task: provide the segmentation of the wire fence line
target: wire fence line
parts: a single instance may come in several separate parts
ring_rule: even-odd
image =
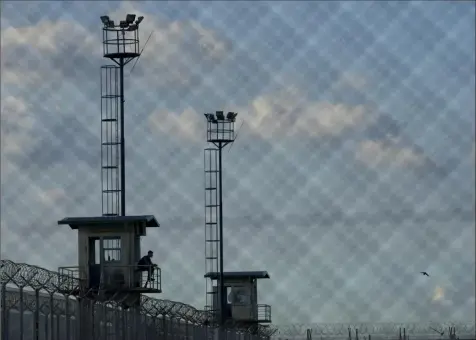
[[[85,335],[97,340],[136,339],[213,339],[217,336],[221,339],[260,339],[267,338],[276,331],[267,327],[255,326],[245,329],[219,329],[208,322],[209,318],[208,313],[179,302],[151,298],[141,295],[141,307],[138,312],[133,309],[124,309],[119,301],[100,302],[88,299],[88,291],[83,291],[76,299],[65,290],[76,291],[79,287],[79,281],[50,270],[26,264],[20,264],[7,260],[0,260],[0,268],[2,335],[1,340],[25,340],[30,339],[41,340],[68,340],[79,339]],[[80,319],[84,321],[80,327]]]
[[[370,324],[337,324],[301,325],[297,324],[258,328],[238,331],[233,329],[222,331],[207,324],[207,313],[180,302],[156,299],[142,296],[141,311],[137,314],[129,310],[123,309],[118,301],[104,302],[93,302],[86,298],[87,292],[83,292],[84,298],[77,299],[64,292],[64,286],[72,290],[77,289],[70,277],[63,277],[57,272],[26,264],[20,264],[3,259],[0,263],[1,313],[3,329],[2,340],[20,339],[25,340],[68,340],[79,339],[79,316],[85,314],[89,328],[86,332],[93,339],[103,340],[130,339],[188,339],[213,339],[217,336],[221,339],[237,340],[272,339],[278,340],[305,339],[305,334],[310,332],[314,339],[356,339],[370,336],[374,339],[399,339],[398,334],[404,334],[405,339],[442,339],[433,334],[438,330],[454,328],[459,339],[472,339],[476,331],[475,323],[396,324],[392,323]]]
[[[297,324],[289,325],[281,325],[272,338],[278,340],[305,339],[344,339],[348,340],[357,339],[379,340],[388,339],[397,339],[401,340],[418,339],[474,339],[476,336],[476,323],[449,322],[435,323],[384,323],[368,324],[364,323],[348,324],[337,324],[301,325]]]

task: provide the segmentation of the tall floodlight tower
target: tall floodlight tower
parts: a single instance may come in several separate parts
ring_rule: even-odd
[[[234,125],[236,120],[237,113],[229,112],[225,115],[223,111],[216,111],[216,114],[210,113],[205,114],[207,121],[207,142],[212,143],[214,147],[205,149],[204,155],[205,171],[205,267],[206,273],[213,272],[219,273],[219,277],[214,287],[214,281],[207,279],[206,298],[206,307],[214,321],[218,321],[222,326],[225,322],[226,318],[226,310],[227,300],[223,274],[224,270],[223,255],[223,225],[222,176],[222,152],[223,148],[234,141],[235,137]]]
[[[103,57],[112,60],[116,65],[101,66],[101,171],[102,193],[102,215],[107,216],[126,216],[125,185],[125,151],[124,128],[124,67],[133,60],[140,56],[139,43],[139,24],[143,21],[143,16],[136,18],[136,14],[127,14],[126,18],[117,24],[107,16],[100,16],[103,24]]]

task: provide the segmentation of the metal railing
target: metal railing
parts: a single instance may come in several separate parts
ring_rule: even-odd
[[[239,323],[242,322],[246,322],[271,323],[271,306],[266,304],[261,304],[255,305],[251,304],[239,305],[235,305],[234,308],[231,304],[227,306],[230,308],[231,313],[228,317],[228,321],[232,322],[235,321]],[[210,320],[215,320],[213,321],[218,322],[219,310],[213,310],[211,306],[205,306],[205,311],[210,313]]]
[[[262,304],[258,304],[258,313],[257,318],[259,322],[271,322],[271,307],[270,305]]]
[[[126,265],[106,263],[101,266],[93,267],[75,266],[59,267],[59,280],[58,285],[61,290],[73,292],[78,289],[93,288],[108,290],[127,289],[155,292],[161,292],[161,269],[158,267],[145,268],[141,270],[135,265]],[[95,274],[94,268],[98,270]]]
[[[68,292],[73,293],[81,289],[81,286],[86,283],[86,273],[81,267],[77,266],[69,266],[67,267],[60,267],[58,270],[59,273],[58,278],[58,290],[62,292]]]
[[[161,286],[161,270],[162,269],[157,266],[152,268],[149,270],[139,272],[139,280],[138,282],[140,287],[144,288],[148,288],[154,290],[162,291]],[[133,270],[135,271],[135,267]]]

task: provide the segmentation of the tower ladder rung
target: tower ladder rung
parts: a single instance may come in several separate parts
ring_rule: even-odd
[[[100,121],[105,122],[116,122],[119,120],[115,118],[105,118]]]
[[[216,225],[219,223],[215,222],[207,222],[204,224],[209,225]]]
[[[217,188],[215,187],[209,187],[207,188],[204,189],[208,191],[214,190],[217,190]]]
[[[118,166],[102,166],[102,169],[118,169]]]
[[[208,208],[212,208],[215,207],[216,208],[220,206],[218,205],[207,205],[204,207]]]
[[[220,171],[218,170],[205,170],[205,173],[217,173]]]
[[[119,189],[107,189],[102,191],[104,193],[116,193],[122,191]]]
[[[118,142],[103,142],[102,145],[105,146],[110,146],[119,145],[122,143]]]
[[[205,241],[210,243],[213,242],[219,242],[219,240],[207,240]]]
[[[207,260],[218,260],[218,257],[206,257]]]

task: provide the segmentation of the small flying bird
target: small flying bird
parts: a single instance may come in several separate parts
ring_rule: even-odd
[[[440,334],[440,336],[443,336],[444,335],[444,331],[442,332],[439,331],[431,327],[429,328],[434,331],[435,331],[435,332]]]
[[[426,272],[420,272],[422,275],[430,277],[428,276],[430,275]]]

